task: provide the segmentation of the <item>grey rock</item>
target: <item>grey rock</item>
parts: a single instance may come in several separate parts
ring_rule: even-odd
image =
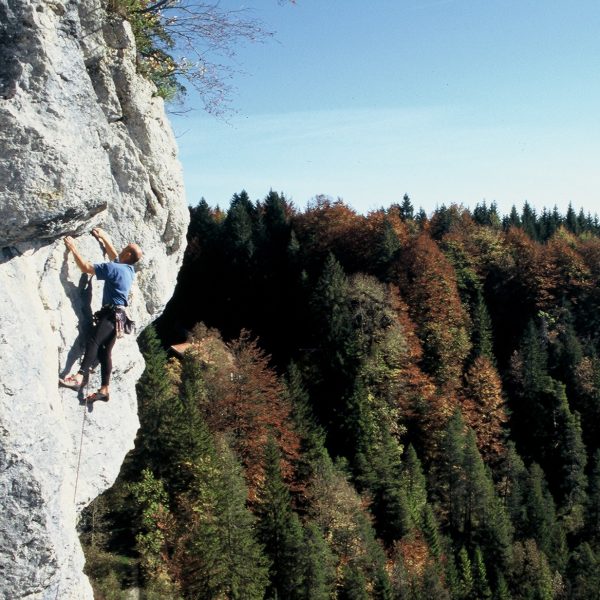
[[[160,314],[173,291],[184,249],[188,215],[176,145],[161,99],[154,96],[155,87],[137,74],[135,44],[128,22],[105,14],[98,0],[0,0],[0,599],[92,599],[92,590],[83,572],[84,560],[76,530],[78,514],[89,502],[114,482],[126,453],[132,448],[138,425],[135,384],[144,367],[134,335],[119,339],[113,353],[114,368],[110,402],[87,407],[79,402],[77,392],[57,387],[58,376],[77,369],[93,312],[99,308],[103,284],[82,275],[63,245],[64,235],[74,235],[81,253],[92,262],[104,261],[100,246],[89,233],[95,225],[107,230],[117,248],[133,240],[141,245],[145,255],[138,265],[129,312],[139,331]],[[100,373],[92,373],[89,391],[96,389]]]

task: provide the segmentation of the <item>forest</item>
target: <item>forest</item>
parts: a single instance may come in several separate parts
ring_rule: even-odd
[[[362,216],[341,201],[318,196],[302,211],[276,191],[255,202],[243,191],[234,195],[228,209],[211,208],[204,200],[191,209],[188,245],[175,292],[162,317],[139,337],[147,368],[137,386],[141,428],[115,485],[86,509],[79,525],[89,573],[97,599],[122,599],[135,586],[145,599],[342,600],[600,600],[600,221],[585,211],[535,210],[527,203],[503,217],[493,204],[441,206],[430,215],[414,208],[410,198]]]

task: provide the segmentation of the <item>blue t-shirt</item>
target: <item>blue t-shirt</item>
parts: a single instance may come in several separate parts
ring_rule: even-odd
[[[116,261],[94,264],[94,268],[97,279],[105,281],[103,293],[102,305],[128,306],[127,301],[130,289],[134,279],[135,273],[134,269],[132,265],[119,263],[117,258]]]

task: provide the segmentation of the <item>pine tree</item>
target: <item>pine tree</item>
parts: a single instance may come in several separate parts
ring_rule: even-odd
[[[292,408],[291,418],[294,424],[294,428],[300,439],[300,448],[299,455],[296,465],[296,475],[301,485],[306,485],[317,471],[322,461],[326,460],[327,451],[325,447],[325,432],[322,426],[317,423],[311,406],[309,394],[304,386],[301,372],[295,363],[289,364],[286,380],[286,387]]]
[[[548,375],[548,352],[539,330],[532,319],[527,327],[517,354],[513,355],[511,369],[513,403],[508,407],[512,410],[511,427],[514,437],[518,441],[519,450],[525,458],[543,462],[550,448],[549,435],[553,430],[554,408],[557,401],[547,397],[554,394],[555,383]]]
[[[418,590],[415,600],[422,598],[429,600],[451,600],[451,595],[437,565],[433,562],[429,562],[425,568],[421,580],[420,590]]]
[[[298,598],[302,587],[302,572],[299,558],[303,540],[302,530],[298,517],[292,510],[290,493],[282,478],[280,464],[281,456],[275,440],[270,436],[265,448],[264,461],[264,482],[259,491],[256,511],[258,518],[258,535],[271,562],[269,596],[277,598]]]
[[[303,600],[328,600],[332,596],[335,579],[335,559],[319,528],[315,523],[309,522],[304,529],[304,539],[300,549],[300,567],[302,574],[302,584],[297,597]]]
[[[567,574],[569,600],[600,600],[600,561],[588,543],[583,543],[574,550],[570,558]]]
[[[576,213],[573,207],[571,201],[569,203],[565,219],[565,224],[567,228],[570,231],[575,234],[579,233],[579,225]]]
[[[558,556],[559,549],[556,545],[556,541],[560,537],[559,524],[556,519],[556,511],[554,501],[547,487],[543,471],[538,464],[534,463],[530,466],[526,492],[524,496],[525,506],[525,525],[523,533],[524,538],[531,538],[535,540],[538,548],[548,556]]]
[[[503,475],[502,497],[509,514],[512,523],[515,529],[515,537],[522,538],[527,535],[527,522],[526,499],[529,492],[529,474],[525,465],[517,451],[513,441],[509,441],[507,445],[507,450],[502,467]]]
[[[162,450],[159,432],[163,413],[168,410],[173,400],[173,390],[166,373],[166,354],[161,345],[154,327],[148,326],[139,337],[140,348],[144,356],[145,364],[145,369],[136,386],[139,407],[140,429],[136,442],[136,448],[134,454],[126,463],[126,467],[137,473],[141,468],[137,465],[144,464],[149,464],[155,469],[161,461]]]
[[[401,479],[401,468],[400,451],[397,443],[388,432],[384,430],[380,442],[365,448],[362,442],[363,449],[357,456],[356,469],[358,473],[358,481],[369,493],[372,498],[371,510],[375,518],[375,529],[385,544],[389,545],[409,531],[412,525],[407,491],[403,486]]]
[[[441,444],[437,488],[437,492],[440,496],[442,507],[447,511],[452,533],[455,538],[472,547],[479,544],[492,563],[501,568],[505,565],[509,557],[512,532],[512,527],[506,510],[496,493],[490,473],[486,468],[477,448],[475,435],[470,429],[465,432],[462,418],[458,410],[448,424]]]
[[[459,552],[458,557],[458,570],[460,585],[459,589],[460,591],[460,598],[467,600],[472,597],[474,585],[473,572],[473,567],[466,548],[463,546]]]
[[[433,491],[443,510],[451,527],[454,531],[461,531],[463,523],[462,514],[463,499],[465,494],[465,483],[463,471],[465,444],[465,425],[460,411],[456,411],[447,424],[440,442],[439,460],[436,466],[437,471],[433,480],[435,484]]]
[[[475,222],[481,225],[489,225],[489,212],[485,199],[481,204],[477,203],[472,215]]]
[[[373,589],[373,600],[393,600],[393,592],[390,580],[385,568],[381,567],[376,570],[374,578]]]
[[[387,280],[389,271],[401,248],[400,240],[390,221],[387,218],[384,222],[382,231],[374,249],[374,271],[383,281]]]
[[[539,550],[534,540],[526,540],[524,543],[518,542],[514,545],[511,563],[511,577],[512,589],[518,594],[517,598],[536,600],[553,600],[553,577],[545,554]]]
[[[493,347],[492,322],[482,292],[478,289],[472,318],[473,324],[472,347],[472,354],[473,358],[477,358],[481,356],[485,357],[495,365],[495,359]]]
[[[537,227],[537,217],[535,211],[527,201],[525,201],[522,211],[521,218],[521,225],[526,234],[533,240],[538,240]]]
[[[399,486],[403,493],[406,500],[406,505],[409,515],[411,527],[415,529],[423,527],[425,520],[425,514],[427,506],[427,490],[425,477],[421,463],[412,445],[409,445],[406,451],[402,465],[402,474],[400,475]],[[433,521],[430,520],[429,526],[433,528]],[[436,535],[430,528],[430,533],[434,536]]]
[[[243,191],[239,194],[234,194],[224,224],[224,232],[228,242],[227,246],[232,253],[232,259],[233,263],[240,267],[247,267],[255,251],[254,230],[254,224],[256,220],[256,210],[250,201],[247,193]]]
[[[366,580],[364,576],[356,566],[351,564],[348,564],[344,566],[342,573],[342,583],[338,593],[339,600],[369,600],[369,596],[366,589]]]
[[[561,475],[559,487],[561,512],[564,516],[566,521],[566,527],[569,532],[575,532],[583,526],[583,514],[586,497],[586,488],[587,482],[585,472],[587,457],[586,451],[582,439],[581,423],[578,413],[573,414],[569,409],[563,385],[562,387],[562,399],[557,416],[557,433],[556,437],[561,470]]]
[[[352,330],[349,309],[346,300],[348,288],[348,280],[341,265],[332,254],[328,254],[321,276],[316,284],[312,304],[312,310],[315,321],[315,330],[319,336],[319,341],[326,360],[330,363],[333,370],[347,368],[347,348]]]
[[[586,506],[586,528],[585,533],[595,548],[600,548],[600,449],[595,453],[589,478],[588,491]]]
[[[496,580],[497,581],[494,596],[493,595],[494,600],[511,600],[512,598],[510,592],[509,587],[503,574],[501,573],[497,573]]]
[[[490,205],[489,212],[489,224],[495,229],[500,229],[501,221],[499,216],[498,211],[497,203],[493,200]]]
[[[414,216],[414,209],[412,203],[408,194],[405,194],[400,208],[400,215],[403,221],[412,220]]]
[[[439,525],[436,517],[430,504],[426,504],[423,513],[423,523],[422,528],[424,536],[429,548],[430,553],[435,560],[439,560],[442,554],[442,541],[439,529]]]
[[[270,190],[261,207],[262,211],[262,219],[266,238],[270,247],[282,250],[287,244],[289,240],[290,227],[288,215],[290,208],[284,196]]]
[[[228,444],[222,441],[220,446],[219,471],[216,487],[216,499],[215,510],[219,531],[219,538],[221,545],[221,556],[219,565],[224,579],[221,588],[221,594],[233,600],[262,600],[268,583],[268,562],[257,540],[255,519],[246,507],[247,491],[239,464]]]
[[[518,213],[517,209],[515,205],[513,205],[510,212],[508,219],[508,225],[510,226],[521,227],[522,223],[521,224],[521,219]]]
[[[474,551],[472,564],[473,572],[473,587],[474,597],[480,600],[491,600],[492,594],[490,587],[486,568],[481,550],[477,545]]]
[[[425,229],[425,228],[428,223],[428,219],[427,215],[425,211],[421,206],[415,217],[415,220],[419,226],[419,227],[421,231]]]
[[[466,435],[463,467],[465,475],[465,496],[463,501],[464,527],[463,532],[466,539],[481,547],[491,562],[501,568],[505,566],[509,557],[512,538],[512,527],[507,513],[496,493],[491,475],[485,466],[477,448],[474,432],[470,429]]]
[[[173,496],[189,488],[195,477],[194,468],[210,451],[212,443],[208,427],[199,407],[205,400],[205,392],[202,377],[202,372],[198,359],[192,352],[187,351],[182,361],[180,390],[177,398],[172,400],[170,407],[165,406],[161,416],[161,423],[159,428],[161,464],[158,472],[167,482],[169,493]]]

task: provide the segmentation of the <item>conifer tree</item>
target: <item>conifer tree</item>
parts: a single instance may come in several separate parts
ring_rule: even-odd
[[[465,426],[461,413],[457,410],[448,422],[440,442],[440,456],[434,481],[434,493],[441,505],[451,527],[455,531],[460,531],[462,527],[462,504],[465,493],[465,483],[463,471],[464,455],[464,435]]]
[[[385,568],[382,566],[377,569],[376,570],[374,578],[373,589],[373,593],[372,595],[374,600],[393,600],[393,592],[390,580]]]
[[[271,561],[269,595],[275,598],[299,598],[303,582],[300,556],[303,540],[302,530],[298,517],[292,510],[290,493],[282,478],[280,464],[281,456],[275,440],[270,436],[265,448],[264,461],[264,482],[260,489],[256,511],[258,518],[258,529],[259,539],[264,546],[268,557]]]
[[[600,600],[600,560],[588,543],[584,542],[575,549],[570,558],[567,575],[568,577],[568,596],[570,600]]]
[[[300,566],[302,574],[302,584],[297,597],[303,600],[329,600],[332,594],[335,580],[335,559],[318,526],[314,523],[308,522],[304,529],[304,536],[300,551]]]
[[[533,463],[530,468],[526,491],[524,496],[525,504],[524,509],[525,515],[525,522],[523,536],[535,540],[537,548],[544,553],[547,558],[552,558],[553,567],[564,568],[565,554],[565,545],[564,532],[561,525],[556,518],[556,511],[554,501],[547,487],[543,471],[537,464]]]
[[[527,458],[541,462],[545,459],[549,448],[548,437],[553,428],[553,411],[556,401],[546,396],[552,395],[555,388],[554,382],[548,375],[548,355],[547,348],[535,323],[532,319],[527,327],[517,354],[513,355],[511,369],[513,402],[510,406],[512,411],[511,428],[521,453]]]
[[[400,208],[400,215],[403,221],[412,220],[414,216],[414,209],[412,203],[408,194],[405,194],[402,201]]]
[[[531,206],[526,200],[522,208],[521,220],[521,225],[526,234],[533,240],[538,240],[537,227],[537,218],[535,210]]]
[[[480,600],[491,600],[492,595],[487,574],[487,571],[481,550],[477,545],[474,551],[472,564],[473,572],[473,589],[474,597]]]
[[[347,278],[342,267],[333,254],[329,254],[327,258],[321,275],[315,287],[312,305],[313,314],[315,319],[315,330],[318,334],[324,357],[333,370],[339,369],[343,371],[347,368],[347,348],[351,332],[351,324],[349,310],[346,300],[348,285]]]
[[[288,213],[289,207],[284,196],[277,193],[271,190],[266,197],[262,205],[262,220],[264,229],[264,233],[269,247],[274,250],[283,251],[287,245],[289,241],[290,226]]]
[[[561,403],[557,412],[557,431],[555,436],[561,468],[559,487],[561,512],[567,521],[566,527],[568,531],[575,532],[583,526],[583,514],[586,497],[586,488],[587,482],[585,471],[587,460],[587,455],[582,439],[581,423],[578,413],[573,414],[569,409],[563,385],[562,388]]]
[[[205,401],[205,393],[199,361],[192,351],[187,351],[182,361],[180,390],[177,398],[173,399],[170,407],[166,407],[161,416],[162,422],[158,432],[160,436],[160,452],[162,465],[158,472],[163,476],[168,484],[169,493],[173,496],[189,488],[194,479],[194,465],[199,463],[210,450],[212,443],[208,428],[199,406]]]
[[[506,579],[502,573],[497,573],[496,578],[496,588],[493,596],[494,600],[512,600],[509,588]]]
[[[466,435],[463,467],[465,476],[464,519],[464,527],[463,531],[466,539],[481,547],[491,562],[501,568],[505,566],[509,557],[512,538],[512,526],[505,509],[496,493],[490,473],[486,468],[478,451],[474,432],[470,429]]]
[[[512,526],[505,508],[496,493],[492,479],[484,464],[477,448],[475,434],[469,429],[466,433],[460,412],[458,410],[447,425],[441,448],[437,492],[441,495],[442,505],[448,512],[451,529],[455,537],[470,546],[480,545],[492,563],[501,568],[506,564],[509,557],[512,532]]]
[[[521,219],[518,213],[517,209],[515,205],[513,205],[510,212],[508,219],[508,224],[509,226],[513,226],[520,227],[521,225]]]
[[[348,564],[344,566],[342,573],[342,583],[338,593],[339,600],[369,600],[369,596],[366,587],[367,582],[363,574],[357,566],[352,564]]]
[[[399,480],[399,486],[406,498],[406,507],[408,510],[408,515],[411,528],[422,528],[425,521],[425,513],[427,505],[427,495],[426,482],[421,463],[412,445],[409,445],[405,454],[402,466],[402,471]],[[433,527],[433,521],[429,521],[429,526]],[[430,533],[434,536],[436,535],[430,528]]]
[[[511,588],[514,593],[514,597],[535,600],[553,600],[553,577],[545,554],[541,552],[533,540],[527,540],[523,542],[517,542],[514,546],[511,563]]]
[[[407,494],[400,481],[401,474],[400,453],[397,443],[385,429],[380,442],[372,445],[357,455],[356,468],[358,475],[357,480],[370,494],[372,501],[371,509],[375,518],[375,527],[379,536],[388,545],[398,539],[410,529],[412,521],[410,517],[409,500]]]
[[[502,466],[503,474],[502,499],[508,511],[512,523],[515,529],[515,537],[520,538],[526,536],[527,527],[526,498],[529,491],[529,473],[522,459],[518,453],[513,441],[509,441],[507,445],[507,450],[504,461]]]
[[[427,215],[425,211],[421,206],[415,217],[415,220],[419,226],[420,230],[424,230],[429,221]]]
[[[393,226],[388,219],[385,219],[380,237],[374,249],[374,262],[373,269],[383,282],[388,279],[389,270],[393,262],[397,257],[401,247],[400,239],[395,231]]]
[[[569,203],[565,219],[565,225],[571,232],[575,234],[579,233],[579,224],[576,213],[573,207],[571,201]]]
[[[595,548],[600,549],[600,449],[596,451],[592,464],[592,468],[589,477],[588,492],[586,504],[586,534]]]
[[[482,292],[478,289],[472,318],[473,324],[472,347],[472,354],[473,358],[477,358],[481,356],[485,357],[495,365],[495,358],[493,348],[492,323]]]
[[[250,201],[247,193],[243,191],[239,194],[234,194],[224,224],[224,233],[228,239],[227,247],[232,253],[231,257],[234,264],[241,268],[247,267],[255,251],[254,230],[254,224],[256,220],[256,210]]]
[[[223,578],[221,594],[233,600],[262,600],[268,583],[268,562],[257,540],[255,519],[246,507],[247,491],[239,463],[227,443],[221,440],[219,451],[219,472],[216,487],[216,499],[215,510],[221,546],[221,554],[220,567]],[[202,547],[197,550],[202,552]]]
[[[287,393],[290,399],[292,410],[291,416],[294,424],[294,428],[300,439],[300,451],[296,466],[296,475],[301,485],[306,485],[315,474],[323,460],[326,460],[327,452],[325,448],[325,432],[322,426],[317,423],[311,406],[309,394],[303,384],[303,379],[300,370],[296,364],[292,362],[288,367],[286,382]]]
[[[417,592],[416,598],[443,600],[451,600],[451,596],[449,591],[437,565],[431,560],[426,566],[422,575],[420,588]]]
[[[134,453],[125,461],[125,471],[132,470],[136,475],[141,469],[142,464],[149,465],[158,472],[159,466],[163,459],[162,445],[159,432],[164,415],[170,411],[173,401],[173,390],[166,373],[166,354],[161,345],[154,327],[148,326],[139,337],[140,348],[144,356],[145,364],[145,369],[136,386],[139,408],[140,428],[136,441],[136,447]]]
[[[458,556],[458,560],[459,590],[460,598],[466,600],[470,599],[472,597],[474,585],[473,571],[473,567],[466,548],[463,546],[459,552]]]
[[[436,561],[440,559],[442,554],[442,541],[439,529],[439,525],[436,517],[430,504],[429,503],[425,505],[423,513],[423,521],[422,530],[430,552],[432,556]]]

